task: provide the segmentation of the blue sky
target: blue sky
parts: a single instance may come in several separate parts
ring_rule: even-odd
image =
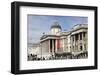
[[[28,16],[27,20],[28,18],[28,43],[37,43],[42,35],[43,35],[43,32],[48,33],[50,32],[50,28],[54,22],[58,22],[61,26],[62,27],[62,31],[66,30],[70,30],[74,25],[79,24],[88,24],[88,18],[87,17],[73,16],[57,16],[43,15],[28,15],[27,18]]]

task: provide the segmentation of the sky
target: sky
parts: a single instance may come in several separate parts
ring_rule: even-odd
[[[58,22],[62,29],[62,31],[66,30],[70,30],[74,25],[79,24],[88,24],[88,18],[87,17],[73,16],[57,16],[43,15],[29,15],[27,16],[28,22],[27,28],[28,26],[27,31],[28,29],[28,36],[27,34],[28,39],[28,43],[35,43],[39,42],[40,38],[43,34],[44,32],[46,34],[50,32],[50,29],[54,22]]]

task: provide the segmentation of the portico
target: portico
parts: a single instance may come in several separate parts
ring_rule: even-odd
[[[40,42],[42,46],[41,48],[43,53],[44,51],[47,52],[48,55],[54,56],[55,54],[56,53],[60,51],[60,40],[58,36],[54,37],[53,35],[50,36],[49,34],[49,38],[47,35],[47,38],[41,40],[41,42]],[[47,49],[48,49],[48,50],[47,51]],[[43,55],[43,54],[42,53],[42,55]]]
[[[72,43],[71,48],[72,53],[73,52],[77,52],[86,51],[87,49],[87,30],[83,28],[82,28],[79,30],[72,31],[74,32],[71,34],[71,45]]]

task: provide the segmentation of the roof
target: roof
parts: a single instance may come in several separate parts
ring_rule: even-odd
[[[60,28],[61,30],[61,26],[57,23],[59,22],[53,22],[55,23],[51,26],[51,30],[53,28]]]
[[[89,26],[86,24],[76,24],[78,25],[74,25],[72,29],[84,28],[87,28]]]
[[[61,36],[53,35],[43,35],[40,39],[40,40],[44,39],[48,37],[59,37]]]
[[[71,32],[72,32],[82,29],[88,29],[88,25],[86,24],[77,24],[76,26],[75,24],[71,30]]]

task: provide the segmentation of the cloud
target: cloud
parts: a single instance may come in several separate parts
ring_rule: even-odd
[[[38,42],[44,31],[46,33],[50,32],[50,28],[52,24],[56,21],[58,21],[61,26],[63,30],[66,29],[68,30],[69,29],[72,27],[74,27],[72,26],[77,24],[84,23],[88,23],[88,18],[87,17],[83,17],[71,16],[52,16],[38,15],[28,15],[28,40],[30,44],[30,42],[34,43]]]

